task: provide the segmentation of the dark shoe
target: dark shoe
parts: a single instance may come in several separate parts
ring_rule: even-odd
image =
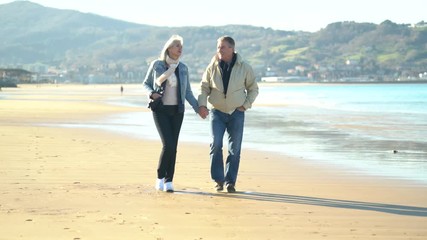
[[[223,188],[224,183],[222,182],[218,182],[217,180],[216,184],[217,183],[215,187],[216,191],[221,191],[225,188]]]
[[[227,188],[227,192],[230,193],[235,193],[236,191],[234,184],[228,183],[226,187]]]

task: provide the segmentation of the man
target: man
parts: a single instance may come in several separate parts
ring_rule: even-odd
[[[228,192],[233,193],[236,191],[235,186],[237,178],[240,160],[240,156],[244,125],[245,111],[251,107],[258,94],[258,87],[252,67],[246,62],[242,58],[235,50],[235,41],[230,36],[222,36],[217,41],[217,52],[204,72],[200,85],[200,94],[198,98],[200,117],[205,118],[209,113],[207,102],[212,105],[212,111],[210,119],[212,138],[212,142],[210,146],[211,176],[216,183],[215,187],[217,191],[222,191],[225,185]],[[223,150],[223,138],[226,130],[228,134],[228,155],[224,169]]]

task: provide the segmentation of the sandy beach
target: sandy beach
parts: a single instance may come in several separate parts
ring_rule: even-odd
[[[95,123],[113,114],[148,110],[143,106],[124,106],[107,104],[106,98],[139,97],[139,91],[129,91],[143,86],[125,85],[124,96],[120,96],[119,85],[58,85],[27,85],[15,89],[3,88],[0,94],[0,240],[27,239],[83,240],[90,239],[153,239],[157,240],[204,239],[379,239],[427,239],[427,186],[415,182],[362,175],[351,175],[329,166],[310,164],[299,159],[273,153],[243,149],[236,194],[214,192],[209,173],[208,145],[195,143],[180,143],[174,181],[175,193],[157,192],[154,187],[160,142],[133,138],[127,135],[89,128],[65,128],[57,125],[67,123]]]

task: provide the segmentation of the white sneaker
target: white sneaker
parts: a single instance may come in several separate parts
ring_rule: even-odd
[[[174,190],[172,182],[166,182],[164,185],[164,191],[167,192],[174,192]]]
[[[163,190],[164,188],[164,178],[160,179],[158,179],[156,180],[155,189],[158,190]]]

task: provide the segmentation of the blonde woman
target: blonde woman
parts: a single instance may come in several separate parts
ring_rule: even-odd
[[[174,188],[172,183],[174,175],[179,134],[183,120],[185,107],[185,99],[190,104],[196,113],[198,112],[198,103],[194,96],[190,86],[188,70],[187,66],[180,61],[183,48],[183,38],[178,35],[172,35],[165,44],[161,52],[159,59],[153,61],[150,65],[143,83],[145,89],[150,99],[153,100],[160,98],[162,104],[157,108],[152,110],[154,121],[162,142],[162,147],[157,169],[157,178],[155,188],[162,191],[173,192]]]

